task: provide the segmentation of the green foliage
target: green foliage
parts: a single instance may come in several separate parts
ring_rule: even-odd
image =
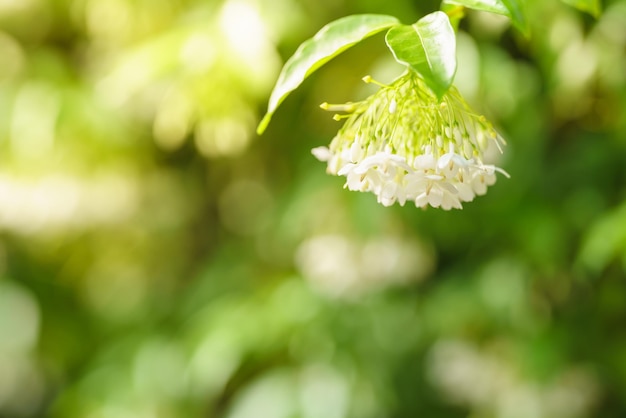
[[[561,0],[565,3],[580,10],[588,13],[597,18],[598,18],[601,12],[601,7],[600,0]]]
[[[279,104],[312,73],[327,62],[352,46],[381,31],[388,29],[385,40],[396,61],[421,75],[431,90],[440,98],[445,94],[452,84],[456,70],[456,44],[455,31],[463,14],[462,7],[504,15],[510,18],[515,26],[527,36],[530,29],[521,4],[516,0],[443,0],[441,7],[444,12],[438,11],[427,15],[411,26],[400,25],[398,19],[385,15],[354,15],[345,17],[326,25],[312,38],[302,43],[291,58],[285,63],[270,97],[267,111],[257,128],[257,134],[263,134]]]
[[[498,14],[510,17],[511,15],[510,11],[502,0],[443,0],[442,3],[442,7],[445,5],[454,5],[466,7],[475,10],[489,12]]]
[[[442,10],[445,10],[446,5],[454,5],[461,6],[480,11],[488,12],[503,15],[509,17],[517,28],[526,35],[529,35],[529,28],[526,16],[525,16],[522,3],[516,0],[443,0],[442,5]]]
[[[432,91],[440,98],[442,97],[452,84],[456,70],[456,40],[454,31],[446,14],[442,12],[435,12],[424,17],[411,26],[402,25],[391,28],[386,35],[386,42],[398,62],[407,66],[421,75]]]
[[[320,67],[333,58],[364,39],[399,23],[397,19],[391,16],[379,15],[355,15],[342,18],[326,25],[310,39],[301,44],[292,57],[285,63],[270,97],[267,112],[257,128],[259,135],[263,132],[280,103],[311,74]]]
[[[525,7],[525,2],[518,0],[501,0],[509,12],[509,16],[511,19],[514,26],[524,34],[527,36],[529,35],[529,24],[528,20],[526,16]]]

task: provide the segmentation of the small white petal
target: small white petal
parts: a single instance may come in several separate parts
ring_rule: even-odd
[[[337,175],[343,176],[348,174],[354,171],[357,171],[355,170],[358,166],[358,164],[350,163],[346,164],[337,172]]]
[[[471,185],[476,195],[483,195],[486,193],[487,189],[487,185],[485,184],[485,180],[483,175],[477,175],[472,181]]]
[[[318,160],[325,162],[329,161],[331,159],[332,155],[328,147],[322,146],[321,147],[317,147],[312,149],[311,152]]]
[[[397,107],[397,103],[395,99],[392,99],[389,105],[389,113],[394,114],[396,111]]]
[[[378,200],[379,203],[386,207],[392,206],[395,202],[395,200],[379,197]]]
[[[409,200],[417,196],[426,191],[429,183],[424,177],[417,174],[410,174],[405,177],[405,185],[404,190],[406,195]]]
[[[422,154],[415,157],[413,164],[413,168],[420,170],[431,170],[435,169],[436,165],[435,159],[432,154]]]
[[[473,149],[471,141],[465,141],[463,148],[463,152],[466,157],[468,157],[472,156],[473,152]]]
[[[422,193],[416,197],[415,201],[415,205],[418,207],[426,207],[428,204],[428,194],[425,192]]]
[[[368,191],[373,191],[377,193],[382,187],[384,183],[384,179],[382,175],[378,171],[374,170],[370,170],[364,177],[364,181]]]
[[[398,186],[396,183],[388,182],[387,183],[383,185],[380,195],[384,198],[386,199],[390,199],[395,198],[396,193]]]
[[[443,198],[441,206],[444,210],[449,210],[453,208],[459,209],[463,209],[460,201],[457,196],[444,192]]]
[[[458,183],[455,185],[457,190],[459,199],[462,201],[469,202],[473,200],[475,196],[475,194],[471,186],[467,184],[463,183]]]
[[[432,188],[428,194],[428,202],[431,206],[436,207],[440,207],[443,200],[443,191],[440,189]]]
[[[509,178],[511,177],[509,173],[502,169],[498,167],[494,167],[495,171],[496,171],[502,174],[506,177]]]
[[[399,190],[396,195],[397,202],[401,205],[399,206],[404,206],[405,202],[406,202],[408,197],[406,193],[404,191],[400,190]]]
[[[355,141],[350,148],[350,161],[353,162],[357,162],[361,160],[363,152],[361,147],[359,143]]]
[[[445,154],[439,158],[437,164],[438,168],[442,169],[449,165],[452,160],[452,158],[454,154],[450,153]]]
[[[458,190],[450,183],[446,181],[443,181],[438,183],[438,185],[444,190],[454,195],[458,194]]]
[[[352,173],[350,173],[347,177],[345,185],[349,190],[356,191],[365,191],[366,185],[363,177],[359,175]]]

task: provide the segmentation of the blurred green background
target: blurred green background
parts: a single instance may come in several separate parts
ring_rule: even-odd
[[[509,143],[499,164],[511,174],[461,211],[421,210],[411,206],[383,208],[372,195],[343,191],[341,178],[329,177],[309,149],[327,144],[339,127],[317,104],[357,100],[374,91],[359,80],[368,73],[386,82],[402,72],[378,35],[340,56],[307,80],[280,108],[263,138],[253,133],[282,64],[302,42],[331,20],[356,12],[392,14],[409,24],[440,6],[438,1],[391,0],[0,0],[0,417],[109,418],[339,418],[412,417],[529,418],[626,417],[626,0],[607,0],[598,20],[554,0],[526,2],[533,37],[524,40],[503,17],[469,11],[458,34],[459,72],[455,81],[470,103],[491,119]]]

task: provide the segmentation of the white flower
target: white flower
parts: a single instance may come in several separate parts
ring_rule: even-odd
[[[345,185],[349,190],[358,191],[367,191],[375,193],[378,197],[378,201],[384,205],[389,206],[397,200],[400,204],[404,204],[406,200],[402,185],[404,176],[412,170],[403,157],[391,153],[387,151],[383,151],[367,157],[357,163],[346,163],[336,174],[346,176],[347,180]]]
[[[496,171],[508,176],[501,168],[482,163],[484,150],[493,142],[500,150],[504,141],[484,118],[471,111],[456,89],[452,88],[439,101],[416,74],[408,72],[389,86],[384,86],[374,95],[362,102],[345,105],[323,105],[323,109],[347,112],[345,116],[336,116],[337,121],[346,117],[346,122],[328,147],[321,147],[311,150],[315,157],[327,164],[327,173],[346,177],[345,188],[353,191],[370,192],[375,194],[379,203],[389,206],[397,202],[402,205],[411,200],[418,207],[430,206],[447,210],[454,208],[462,209],[462,202],[471,202],[476,195],[483,195],[496,180]]]
[[[327,162],[330,161],[333,155],[330,151],[328,147],[322,146],[321,147],[317,147],[312,149],[311,152],[317,159],[323,162]]]

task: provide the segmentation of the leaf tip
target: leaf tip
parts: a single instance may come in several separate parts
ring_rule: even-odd
[[[272,115],[268,111],[265,115],[260,122],[257,127],[256,132],[258,136],[262,135],[265,131],[271,119]]]

